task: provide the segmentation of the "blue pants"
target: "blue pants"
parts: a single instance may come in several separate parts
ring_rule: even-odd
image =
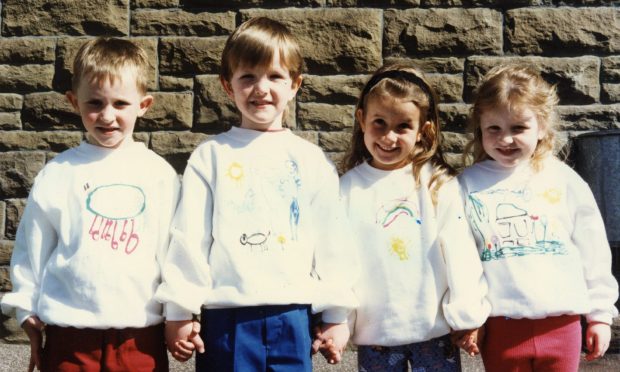
[[[358,346],[358,361],[359,371],[364,372],[407,372],[410,363],[412,372],[437,371],[447,372],[448,371],[461,371],[461,367],[459,350],[452,344],[448,334],[428,341],[397,346],[388,347],[382,346]]]
[[[312,372],[310,318],[310,307],[306,305],[274,305],[220,309],[203,309],[201,313],[201,336],[205,343],[206,352],[196,356],[196,370],[200,372]]]

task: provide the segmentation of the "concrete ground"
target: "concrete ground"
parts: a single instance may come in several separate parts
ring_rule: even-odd
[[[0,344],[0,372],[22,372],[27,370],[28,358],[28,353],[29,349],[27,345],[5,344]],[[338,365],[332,366],[325,363],[322,357],[316,356],[314,359],[314,372],[352,372],[357,371],[356,358],[356,353],[353,351],[348,351],[344,356],[344,362]],[[607,372],[620,370],[620,354],[608,354],[603,359],[593,362],[582,362],[579,372]],[[469,357],[462,354],[463,368],[463,372],[483,372],[484,368],[479,357]],[[187,372],[194,371],[194,365],[192,360],[184,364],[171,360],[170,367],[171,372]]]

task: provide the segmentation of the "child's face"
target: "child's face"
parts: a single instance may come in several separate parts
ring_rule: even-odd
[[[371,165],[376,168],[386,170],[393,170],[406,166],[410,161],[410,156],[420,138],[420,110],[413,102],[394,98],[378,96],[373,96],[368,98],[365,110],[357,110],[356,115],[364,135],[364,144],[372,156]],[[431,125],[427,121],[426,125]]]
[[[109,148],[118,148],[125,140],[132,141],[132,135],[137,117],[143,116],[152,103],[153,98],[148,95],[142,95],[137,86],[135,69],[125,68],[117,78],[112,82],[108,78],[101,81],[92,80],[89,75],[82,77],[76,92],[71,91],[67,92],[67,97],[75,109],[80,115],[86,130],[88,142],[94,145]]]
[[[527,107],[516,111],[510,112],[505,106],[492,109],[487,109],[483,111],[480,119],[480,124],[482,136],[482,144],[485,151],[489,156],[501,165],[505,167],[514,167],[525,161],[529,161],[533,154],[539,141],[544,137],[545,132],[539,123],[536,114]]]
[[[264,67],[239,65],[229,81],[222,81],[225,90],[231,99],[233,99],[242,116],[241,127],[251,129],[263,131],[281,129],[283,113],[289,101],[293,99],[301,83],[301,75],[294,82],[291,78],[289,70],[280,63],[279,53],[274,53],[274,58],[270,66]]]

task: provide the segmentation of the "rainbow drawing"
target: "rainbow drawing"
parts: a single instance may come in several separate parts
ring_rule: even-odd
[[[377,214],[377,223],[379,223],[385,228],[389,227],[390,225],[402,216],[411,218],[415,220],[417,224],[422,224],[421,220],[417,216],[420,214],[415,212],[414,204],[407,200],[394,200],[386,204],[391,204],[391,206],[383,205],[379,210]]]

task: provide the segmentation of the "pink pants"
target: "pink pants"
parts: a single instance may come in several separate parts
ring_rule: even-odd
[[[565,315],[534,320],[530,319],[514,319],[502,317],[492,317],[488,319],[485,325],[486,332],[481,351],[486,372],[527,371],[552,371],[563,372],[578,371],[581,347],[581,328],[579,315]]]
[[[164,334],[164,326],[161,324],[144,328],[106,329],[81,329],[70,327],[46,326],[45,331],[46,339],[42,357],[42,372],[105,371],[149,371],[164,372],[168,371],[168,360]]]

